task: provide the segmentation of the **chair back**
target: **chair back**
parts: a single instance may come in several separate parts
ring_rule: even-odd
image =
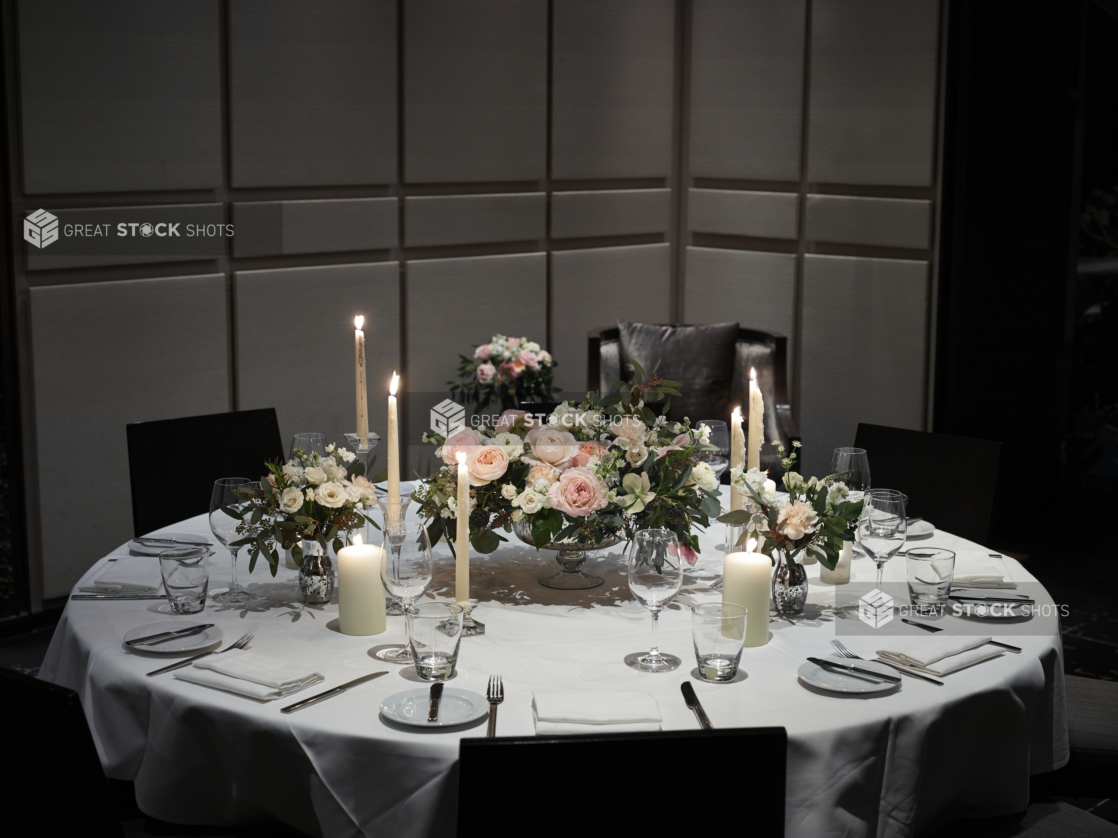
[[[651,831],[661,835],[689,835],[703,825],[730,822],[716,814],[720,806],[735,812],[747,794],[749,834],[778,838],[784,834],[787,737],[784,727],[685,731],[461,739],[458,778],[458,835],[478,835],[493,830],[536,836],[607,835],[639,835]]]
[[[6,668],[0,668],[0,713],[7,719],[1,779],[5,800],[31,807],[27,813],[37,832],[48,835],[75,835],[120,838],[124,832],[114,810],[109,783],[103,771],[89,727],[76,692]],[[44,808],[33,803],[50,800]]]
[[[866,449],[873,487],[899,490],[909,497],[907,514],[923,517],[935,527],[980,544],[988,541],[998,473],[1001,442],[984,440],[859,423],[854,446]]]
[[[130,424],[126,425],[134,532],[138,536],[208,511],[214,481],[223,477],[243,477],[258,481],[266,472],[265,461],[284,460],[285,454],[275,408],[260,409]],[[185,465],[169,480],[169,468],[177,463]]]

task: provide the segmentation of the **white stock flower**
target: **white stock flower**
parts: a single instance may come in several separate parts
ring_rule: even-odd
[[[718,485],[718,478],[709,464],[705,462],[700,462],[692,468],[691,479],[703,490],[707,492],[715,490]]]
[[[328,453],[333,453],[335,449],[335,443],[331,443],[327,445],[326,444],[325,451]]]
[[[303,475],[305,480],[312,485],[317,486],[327,481],[327,475],[323,468],[313,466],[305,469]]]
[[[301,508],[304,501],[304,495],[298,488],[286,488],[281,495],[279,504],[282,511],[289,514],[295,513]]]
[[[329,481],[335,482],[345,477],[346,473],[345,468],[339,465],[333,457],[322,460],[321,464],[321,468]]]
[[[316,491],[315,496],[316,501],[323,506],[330,508],[338,508],[344,505],[348,498],[347,492],[344,486],[335,482],[325,482],[320,485]]]
[[[338,449],[338,453],[341,457],[346,463],[353,462],[356,458],[356,454],[344,448]]]
[[[307,488],[305,491],[306,500],[310,501],[314,501],[315,497],[315,491],[311,488]]]
[[[303,468],[291,462],[283,466],[282,471],[288,482],[294,484],[298,484],[302,482],[304,472]]]
[[[501,492],[503,498],[512,501],[518,495],[517,488],[512,484],[507,483],[502,485]]]
[[[522,454],[524,449],[523,440],[518,436],[509,432],[501,432],[496,435],[492,441],[492,444],[503,448],[510,461]]]
[[[841,481],[836,481],[829,488],[827,499],[827,504],[836,505],[849,497],[849,490],[845,483]]]

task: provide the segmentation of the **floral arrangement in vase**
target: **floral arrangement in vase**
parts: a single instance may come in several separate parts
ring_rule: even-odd
[[[526,403],[552,401],[556,389],[553,383],[553,370],[556,365],[551,355],[537,343],[524,337],[508,337],[497,334],[489,342],[476,346],[472,359],[461,355],[458,371],[459,380],[448,382],[451,397],[469,404],[474,402],[480,411],[496,399],[504,409],[515,409]]]
[[[705,527],[720,511],[717,476],[699,454],[714,448],[705,440],[708,431],[669,421],[665,415],[679,384],[646,373],[634,362],[641,384],[621,384],[620,392],[598,399],[594,393],[578,404],[561,403],[544,423],[535,421],[531,415],[516,409],[505,410],[494,428],[460,428],[447,436],[428,434],[423,438],[440,446],[435,453],[445,463],[412,494],[428,523],[431,540],[454,539],[457,515],[469,515],[471,544],[479,553],[491,553],[505,539],[499,531],[524,530],[537,548],[558,541],[591,546],[616,536],[628,540],[638,529],[664,527],[676,533],[680,558],[693,565],[699,546],[693,526]],[[470,484],[470,509],[457,510],[457,456],[464,451]],[[657,416],[649,406],[663,401],[663,412]]]
[[[371,480],[364,475],[365,466],[347,449],[329,444],[326,448],[326,456],[296,448],[293,457],[286,463],[266,462],[269,474],[261,480],[261,489],[246,491],[246,498],[252,502],[241,512],[226,508],[225,513],[243,520],[237,530],[245,534],[235,545],[248,547],[251,573],[260,555],[269,563],[272,576],[276,575],[279,562],[279,548],[290,550],[294,561],[302,567],[305,547],[325,554],[328,543],[337,551],[343,546],[342,538],[367,522],[379,527],[365,512],[377,502],[373,481],[384,478],[377,474]]]

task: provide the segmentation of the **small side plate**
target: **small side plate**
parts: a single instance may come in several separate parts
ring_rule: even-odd
[[[380,713],[387,719],[400,724],[428,728],[452,727],[473,722],[487,715],[488,703],[485,697],[475,692],[445,686],[439,706],[439,719],[435,722],[427,722],[430,687],[422,687],[393,694],[381,701]]]
[[[934,535],[936,531],[934,526],[926,521],[919,521],[908,526],[906,534],[906,540],[913,539],[922,539],[929,538]]]
[[[172,639],[156,645],[139,645],[129,648],[134,651],[140,651],[161,654],[177,654],[204,649],[220,641],[223,635],[221,628],[214,626],[205,631],[195,635]],[[197,621],[187,621],[169,620],[137,627],[124,634],[124,641],[134,640],[164,632],[194,627],[203,624]]]
[[[890,682],[875,683],[854,673],[849,673],[805,661],[796,672],[801,680],[810,685],[830,692],[843,693],[877,693],[896,690],[900,685]],[[859,667],[886,675],[896,676],[896,671],[885,665],[873,661],[861,660],[844,660],[840,663],[850,663]]]
[[[134,539],[128,542],[127,546],[130,552],[137,555],[152,556],[158,556],[161,552],[181,546],[191,546],[187,545],[149,543],[142,543]],[[176,539],[198,542],[205,542],[212,546],[211,542],[203,536],[196,533],[159,533],[156,537],[169,540]]]

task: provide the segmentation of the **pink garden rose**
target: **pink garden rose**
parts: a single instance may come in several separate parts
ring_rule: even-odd
[[[678,450],[690,443],[690,438],[689,434],[685,432],[678,435],[674,438],[671,445],[657,448],[657,460],[661,459],[667,455],[670,451]]]
[[[492,363],[487,362],[482,364],[477,368],[476,373],[479,383],[484,384],[490,384],[496,376],[497,371]]]
[[[359,490],[362,496],[370,500],[376,500],[376,494],[375,487],[364,475],[359,475],[352,478],[351,483],[353,487]]]
[[[561,471],[570,467],[571,461],[578,452],[578,442],[571,433],[548,426],[535,428],[527,433],[525,440],[530,447],[530,455],[524,455],[521,459],[531,465],[543,463],[550,465]]]
[[[606,506],[605,488],[590,471],[584,468],[570,468],[562,474],[557,482],[550,487],[549,496],[552,506],[570,517],[585,517]]]
[[[469,472],[469,483],[475,487],[485,485],[503,476],[507,470],[509,463],[509,459],[503,447],[495,445],[489,445],[471,449],[466,461]]]
[[[516,379],[526,367],[518,361],[502,363],[498,368],[497,375],[502,381],[511,381]]]
[[[539,363],[538,356],[529,350],[525,349],[519,353],[517,360],[527,368],[534,370],[538,369]]]
[[[507,339],[507,345],[510,350],[514,350],[520,347],[521,338],[511,338],[511,337]]]
[[[474,357],[476,360],[489,361],[491,354],[490,346],[487,344],[480,344],[475,350]]]
[[[457,453],[462,452],[469,455],[472,448],[483,446],[485,441],[481,434],[471,428],[460,428],[451,434],[443,444],[441,450],[441,457],[446,464],[457,465]]]
[[[510,431],[523,419],[529,415],[527,411],[511,409],[509,409],[502,412],[495,427],[495,431],[498,433]]]
[[[592,441],[578,444],[578,450],[572,459],[572,466],[577,467],[585,467],[593,456],[601,456],[605,451],[605,446],[598,442]]]
[[[560,476],[559,470],[549,464],[543,463],[539,463],[530,468],[527,478],[527,485],[534,486],[540,481],[544,481],[550,486],[557,482]]]

